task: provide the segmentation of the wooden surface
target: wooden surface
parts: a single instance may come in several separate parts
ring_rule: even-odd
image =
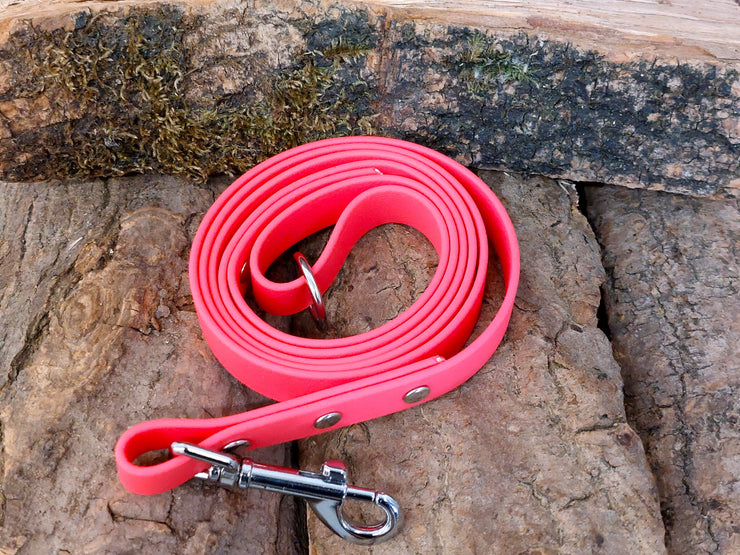
[[[683,62],[706,61],[735,65],[740,63],[740,1],[736,0],[539,0],[533,1],[499,0],[372,0],[355,3],[381,10],[403,11],[411,18],[442,20],[450,23],[483,27],[502,32],[522,31],[552,39],[567,40],[583,48],[594,48],[614,61],[623,61],[643,57],[660,57],[675,58]],[[155,0],[116,0],[85,2],[70,0],[0,0],[0,36],[10,19],[31,17],[36,18],[103,6],[155,4]],[[236,2],[219,0],[184,0],[176,3],[195,6],[220,2],[231,8]],[[245,0],[240,3],[247,7],[275,4],[264,0]],[[318,0],[318,3],[329,5],[330,1]],[[291,0],[279,4],[293,4]]]
[[[406,10],[415,16],[448,20],[452,23],[480,26],[503,30],[520,30],[572,41],[580,46],[594,48],[618,61],[651,54],[678,57],[682,59],[706,61],[711,58],[727,63],[740,63],[740,3],[736,0],[547,0],[526,1],[506,0],[463,0],[441,1],[411,0],[371,0],[373,5]]]
[[[167,174],[191,173],[201,179],[227,170],[240,174],[258,160],[301,142],[338,134],[381,133],[433,147],[470,166],[714,197],[739,196],[740,184],[740,60],[713,56],[696,44],[704,38],[659,40],[661,30],[690,31],[690,16],[700,30],[699,9],[673,5],[609,1],[611,29],[592,25],[597,10],[569,2],[559,14],[554,0],[542,0],[537,8],[471,8],[470,0],[420,7],[342,0],[186,0],[176,3],[136,0],[93,2],[19,0],[0,16],[0,178],[12,180],[119,175],[148,168]],[[739,26],[730,22],[721,27],[729,37],[721,46],[727,53],[738,46]],[[735,0],[717,0],[714,13],[737,14],[740,10]],[[310,81],[320,78],[311,67],[333,67],[319,94]],[[339,39],[359,52],[335,63]],[[263,114],[290,114],[259,126],[257,131],[248,126]],[[626,6],[640,6],[654,14],[651,18],[628,15]],[[287,100],[281,91],[298,78],[299,95]],[[635,26],[626,40],[615,29],[632,18]],[[173,128],[159,125],[164,107],[177,124]],[[150,80],[141,63],[167,76],[164,80]],[[243,149],[224,154],[223,143]],[[120,75],[129,75],[122,97]],[[652,36],[638,26],[655,26]],[[98,128],[116,136],[91,133]],[[124,48],[123,36],[134,41]],[[8,17],[11,10],[26,16]],[[598,43],[599,52],[586,51]]]

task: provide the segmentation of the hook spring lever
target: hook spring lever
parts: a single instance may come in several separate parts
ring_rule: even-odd
[[[320,474],[257,463],[247,458],[242,459],[229,454],[212,451],[188,443],[176,442],[171,444],[172,453],[182,455],[211,464],[207,471],[196,474],[197,477],[216,484],[241,488],[256,488],[303,497],[321,521],[340,537],[357,544],[370,545],[387,540],[399,530],[402,519],[399,505],[392,497],[380,492],[348,485],[346,469],[343,463],[329,460],[321,466]],[[384,522],[370,526],[359,525],[344,518],[343,505],[344,500],[355,500],[372,503],[380,507],[386,513]]]

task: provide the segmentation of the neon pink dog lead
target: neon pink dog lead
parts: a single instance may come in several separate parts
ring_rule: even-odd
[[[121,483],[133,493],[156,494],[175,487],[212,467],[199,453],[220,452],[227,444],[246,439],[251,449],[286,442],[393,413],[440,396],[465,382],[489,360],[504,335],[513,307],[519,274],[519,253],[514,228],[500,201],[478,177],[456,162],[428,148],[398,140],[376,137],[349,137],[319,141],[288,150],[261,163],[235,181],[208,210],[196,234],[190,257],[190,285],[202,332],[216,357],[241,383],[280,402],[233,416],[209,419],[165,419],[143,422],[125,431],[114,448]],[[335,225],[329,241],[311,270],[320,291],[326,291],[355,242],[370,229],[386,223],[404,223],[422,232],[436,249],[440,262],[430,284],[412,306],[395,319],[367,333],[339,339],[307,339],[288,335],[264,323],[243,300],[249,286],[257,303],[269,313],[285,315],[302,311],[314,302],[304,277],[288,283],[271,282],[263,274],[276,258],[300,240],[328,226]],[[480,312],[489,260],[489,240],[500,260],[506,291],[499,310],[480,336],[465,347]],[[169,448],[174,443],[198,446],[187,452],[179,446],[170,460],[151,466],[137,466],[133,461],[146,452]],[[228,470],[219,470],[222,483]]]

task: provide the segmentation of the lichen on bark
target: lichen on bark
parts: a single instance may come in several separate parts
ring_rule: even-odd
[[[411,25],[397,32],[392,47],[405,70],[391,80],[389,96],[395,99],[397,133],[404,138],[432,146],[477,167],[536,173],[579,181],[593,181],[711,196],[721,190],[740,173],[740,139],[737,126],[740,121],[739,79],[737,70],[710,65],[688,65],[654,59],[615,64],[596,52],[579,50],[566,43],[544,40],[524,34],[496,35],[466,28],[424,29]]]
[[[740,77],[735,65],[690,64],[647,58],[617,64],[597,52],[580,50],[566,43],[508,31],[419,20],[392,10],[380,13],[354,4],[321,5],[307,1],[280,5],[220,5],[182,8],[165,5],[79,13],[71,30],[29,23],[0,45],[0,177],[11,179],[106,176],[150,170],[199,176],[242,172],[261,159],[295,145],[330,136],[376,133],[402,138],[433,147],[471,166],[708,196],[737,196],[740,189]]]
[[[93,19],[80,15],[75,29],[46,31],[30,26],[13,36],[11,52],[5,51],[4,59],[16,65],[12,94],[14,98],[47,99],[51,111],[61,114],[52,131],[28,132],[24,138],[34,150],[46,147],[55,157],[33,157],[10,172],[12,177],[26,178],[38,175],[82,178],[154,171],[200,178],[219,173],[241,173],[272,154],[312,140],[343,134],[372,133],[372,120],[354,107],[353,100],[366,94],[368,87],[357,74],[370,45],[336,36],[296,54],[292,62],[274,72],[265,71],[252,86],[207,104],[192,101],[184,92],[189,75],[196,70],[191,64],[192,47],[183,43],[184,35],[203,23],[196,17],[185,17],[179,9],[163,6],[155,9],[135,10],[124,16],[104,12]],[[305,29],[306,34],[313,37],[316,28]]]

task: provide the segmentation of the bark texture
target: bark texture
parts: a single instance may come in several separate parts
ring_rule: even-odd
[[[646,463],[640,439],[625,420],[620,373],[605,335],[597,328],[596,314],[604,275],[597,242],[584,216],[578,211],[575,191],[568,185],[541,178],[521,179],[505,174],[487,172],[483,176],[501,198],[513,218],[522,250],[522,282],[510,328],[493,359],[465,385],[441,398],[403,412],[300,442],[303,466],[316,469],[326,458],[345,461],[351,481],[361,486],[380,489],[397,497],[407,515],[403,533],[389,542],[357,552],[385,553],[663,553],[663,531],[654,481]],[[410,303],[428,278],[434,259],[432,248],[419,237],[408,239],[403,232],[392,228],[369,233],[354,250],[327,299],[330,311],[343,315],[334,332],[353,333],[381,324]],[[309,514],[310,553],[339,553],[345,545]],[[489,321],[501,300],[502,286],[499,274],[492,269],[481,322]],[[364,300],[384,295],[385,312],[366,311]],[[293,324],[312,334],[310,321]]]
[[[223,171],[239,172],[284,148],[322,137],[373,132],[405,138],[436,148],[476,167],[501,168],[573,179],[720,197],[740,195],[740,82],[737,63],[727,59],[710,63],[664,53],[614,61],[598,50],[584,50],[552,37],[552,33],[521,32],[491,25],[423,18],[416,12],[340,1],[296,0],[276,4],[257,2],[55,4],[37,12],[12,10],[0,24],[0,176],[9,179],[104,176],[153,171],[204,177]],[[740,6],[726,8],[730,21],[740,20]]]
[[[310,548],[300,542],[304,517],[291,498],[251,491],[249,497],[191,483],[161,496],[139,497],[126,493],[117,482],[111,451],[117,437],[128,426],[145,419],[169,416],[215,416],[241,411],[265,402],[232,380],[211,356],[198,328],[186,280],[186,251],[201,215],[222,185],[198,186],[178,179],[149,176],[102,181],[4,185],[0,224],[2,307],[19,325],[3,327],[3,384],[0,396],[2,435],[2,550],[9,553],[54,550],[77,552],[263,552],[267,553],[338,552],[347,547],[310,519]],[[526,263],[511,329],[495,358],[467,385],[432,403],[399,414],[302,442],[302,467],[315,471],[326,457],[345,460],[355,485],[384,489],[398,498],[407,513],[406,525],[398,538],[373,549],[378,552],[507,552],[511,551],[641,553],[662,552],[663,531],[655,490],[639,438],[625,421],[619,372],[605,337],[595,326],[603,273],[594,237],[577,208],[573,189],[542,178],[525,180],[491,172],[484,176],[504,200],[517,226]],[[392,318],[421,292],[435,271],[436,257],[426,240],[405,227],[387,226],[373,231],[354,249],[326,301],[334,335],[359,333]],[[482,319],[491,318],[501,297],[500,276],[493,267]],[[273,322],[297,333],[317,333],[303,314],[291,322]],[[260,461],[290,464],[284,446],[254,456]]]
[[[107,181],[24,184],[1,183],[0,194],[0,311],[3,315],[0,367],[0,553],[212,553],[300,553],[293,499],[254,492],[248,497],[190,483],[168,493],[147,497],[130,494],[119,484],[112,453],[116,439],[126,428],[142,420],[163,417],[209,417],[232,413],[267,402],[235,381],[217,364],[202,337],[189,293],[186,258],[195,226],[220,186],[203,187],[178,179],[151,176]],[[278,446],[261,455],[275,464],[290,463],[286,446]],[[244,515],[249,514],[249,526],[244,526]]]
[[[657,193],[593,187],[588,189],[589,211],[604,248],[604,260],[607,271],[606,304],[616,357],[623,369],[628,418],[641,435],[659,487],[669,549],[674,553],[740,553],[740,458],[740,397],[740,206],[737,201],[710,201]]]

